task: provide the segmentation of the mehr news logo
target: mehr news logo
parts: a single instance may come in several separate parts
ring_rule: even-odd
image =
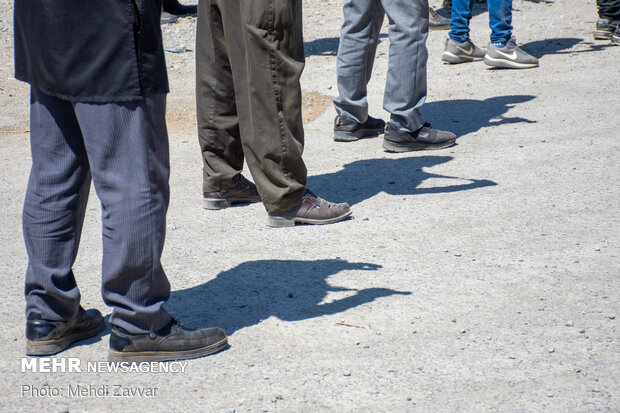
[[[184,361],[156,362],[142,362],[138,363],[132,362],[89,361],[84,363],[78,358],[74,357],[64,358],[49,357],[27,358],[23,357],[21,360],[21,372],[44,373],[128,373],[132,372],[137,373],[184,373],[188,362]]]

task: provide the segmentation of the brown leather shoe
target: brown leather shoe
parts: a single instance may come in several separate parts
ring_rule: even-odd
[[[170,323],[159,331],[146,334],[131,334],[122,328],[115,326],[111,327],[110,342],[110,347],[108,355],[108,362],[151,362],[168,361],[189,359],[206,356],[224,350],[228,345],[227,336],[223,330],[219,328],[192,329],[184,327],[177,321],[172,319]]]
[[[74,343],[91,337],[97,335],[105,329],[104,319],[99,311],[94,309],[86,310],[80,307],[75,317],[67,321],[51,321],[42,319],[40,314],[36,313],[29,314],[26,324],[26,354],[35,356],[52,355],[60,352],[64,350]]]
[[[226,208],[236,203],[249,203],[262,202],[255,185],[242,175],[240,175],[234,185],[230,188],[214,192],[203,192],[203,208],[213,210],[217,210]]]
[[[345,219],[351,215],[352,211],[347,203],[334,203],[321,199],[308,190],[303,198],[302,203],[298,208],[291,209],[281,216],[268,216],[268,226],[273,227],[291,227],[296,225],[297,223],[318,225],[334,223]]]

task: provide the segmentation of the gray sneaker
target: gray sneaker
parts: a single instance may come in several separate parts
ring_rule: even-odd
[[[537,67],[539,65],[537,58],[528,54],[517,46],[515,38],[513,36],[506,44],[504,47],[495,46],[493,43],[489,43],[486,54],[484,57],[484,61],[487,65],[499,68],[524,69]]]
[[[485,52],[474,44],[470,39],[461,43],[451,38],[448,38],[442,57],[442,61],[447,64],[455,64],[482,60],[485,56]]]

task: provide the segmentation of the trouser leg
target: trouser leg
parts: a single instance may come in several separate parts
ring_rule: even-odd
[[[346,0],[343,7],[344,22],[341,29],[337,60],[337,79],[339,94],[334,100],[334,105],[338,114],[343,117],[351,119],[359,123],[364,123],[368,117],[367,85],[371,77],[380,31],[384,16],[384,11],[380,0]]]
[[[77,254],[91,180],[89,166],[79,125],[71,103],[44,94],[32,87],[31,92],[31,115],[30,126],[32,165],[23,210],[23,231],[27,253],[29,258],[25,282],[26,314],[39,313],[43,319],[57,321],[68,320],[76,314],[80,303],[80,296],[72,268]]]
[[[491,42],[497,43],[500,42],[504,42],[510,39],[512,35],[512,0],[487,0],[487,4],[489,13],[489,25],[491,29]]]
[[[109,323],[123,328],[132,333],[144,333],[159,330],[170,321],[170,316],[162,307],[170,295],[170,286],[160,261],[165,239],[165,221],[169,198],[169,162],[168,139],[165,122],[165,95],[146,96],[141,102],[97,104],[75,103],[75,110],[83,135],[96,191],[101,201],[103,233],[102,293],[105,302],[114,308]]]
[[[384,99],[384,109],[391,113],[391,121],[399,126],[402,130],[413,131],[420,129],[424,124],[424,120],[419,111],[426,98],[427,88],[427,81],[426,68],[428,55],[426,44],[428,33],[429,6],[427,0],[382,0],[383,7],[389,19],[389,33],[390,43],[388,67]]]
[[[224,30],[233,76],[243,151],[262,200],[269,214],[276,215],[299,205],[306,191],[307,172],[302,157],[304,140],[301,112],[301,92],[300,79],[304,65],[304,51],[302,29],[301,0],[218,0],[224,24]]]
[[[464,42],[468,40],[470,30],[469,25],[472,18],[472,12],[474,5],[474,0],[453,0],[452,4],[449,37],[459,42]]]
[[[599,17],[602,18],[612,20],[620,20],[620,0],[597,0],[597,2]]]
[[[198,135],[203,161],[203,192],[217,191],[231,187],[243,169],[244,154],[242,148],[232,74],[225,39],[221,12],[216,0],[199,0],[196,32],[196,90]]]

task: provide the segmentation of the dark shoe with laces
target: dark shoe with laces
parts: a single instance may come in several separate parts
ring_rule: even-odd
[[[429,10],[429,30],[449,30],[450,19],[443,16],[438,13],[431,7]]]
[[[172,15],[181,17],[183,16],[196,15],[197,11],[197,5],[184,5],[180,4],[178,0],[163,0],[163,10],[168,13]]]
[[[603,18],[598,20],[596,24],[596,28],[594,32],[594,39],[599,40],[609,40],[613,38],[614,33],[620,26],[620,20],[612,20]]]
[[[368,119],[364,123],[360,123],[342,116],[337,116],[334,120],[334,140],[338,142],[350,142],[365,138],[375,137],[383,133],[385,126],[385,122],[381,119],[374,118],[368,115]]]
[[[300,206],[287,211],[280,216],[268,216],[268,226],[273,227],[291,227],[297,224],[309,224],[316,225],[329,224],[341,221],[345,219],[351,215],[352,211],[347,203],[334,203],[321,199],[308,190],[305,195]]]
[[[112,327],[110,337],[110,347],[107,361],[114,362],[152,362],[181,360],[201,357],[221,351],[228,346],[227,336],[221,328],[190,329],[184,327],[173,318],[170,323],[159,331],[146,334],[131,334],[124,329],[116,326]]]
[[[231,188],[213,192],[203,192],[203,208],[213,210],[217,210],[226,208],[236,203],[250,203],[261,202],[260,196],[254,183],[251,182],[240,174],[237,180]]]
[[[456,136],[453,132],[439,130],[432,127],[429,123],[425,123],[423,127],[413,132],[403,131],[395,123],[388,122],[385,130],[383,148],[389,152],[403,152],[423,150],[434,150],[447,148],[455,145]]]
[[[75,342],[89,338],[98,334],[105,329],[105,322],[100,312],[94,309],[90,309],[86,311],[81,306],[76,316],[68,321],[52,321],[42,319],[40,313],[29,313],[26,325],[26,355],[38,356],[52,355],[63,351]]]

